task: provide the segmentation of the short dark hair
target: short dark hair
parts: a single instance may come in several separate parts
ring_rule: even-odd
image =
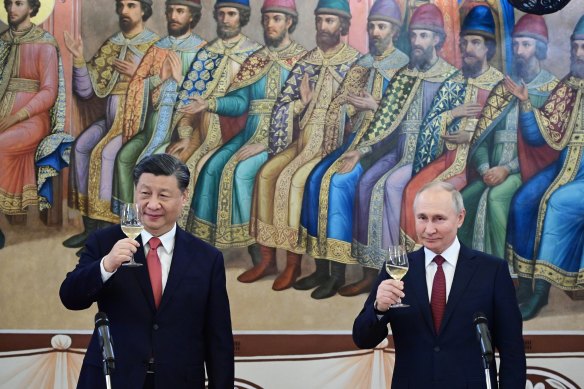
[[[340,16],[339,14],[340,24],[340,28],[341,36],[345,36],[348,35],[351,23],[351,19],[345,16]]]
[[[40,8],[41,4],[40,0],[27,0],[30,8],[31,8],[32,12],[31,13],[31,17],[32,17],[36,16]]]
[[[291,24],[289,29],[288,30],[288,31],[290,34],[294,32],[298,23],[298,17],[299,16],[295,15],[286,14],[286,20],[291,20]]]
[[[489,61],[495,56],[496,52],[496,46],[497,48],[496,40],[493,38],[487,37],[483,37],[487,48],[487,60]]]
[[[190,28],[192,29],[196,27],[201,18],[201,10],[200,8],[192,7],[188,7],[190,10],[192,18],[192,20],[190,24]]]
[[[190,179],[190,173],[186,165],[177,158],[169,154],[154,154],[143,159],[136,165],[133,171],[133,179],[135,187],[143,173],[149,173],[158,176],[175,176],[180,190],[184,192],[188,186]]]
[[[138,0],[135,1],[138,1],[141,7],[142,12],[144,13],[142,17],[142,21],[145,22],[151,17],[153,13],[151,5],[150,5]],[[118,13],[117,3],[121,0],[116,0],[116,13]]]
[[[241,28],[248,24],[251,14],[251,10],[246,8],[233,7],[238,10],[239,14],[239,24]],[[218,10],[221,8],[215,8],[213,11],[213,16],[216,22],[217,20],[218,22]]]

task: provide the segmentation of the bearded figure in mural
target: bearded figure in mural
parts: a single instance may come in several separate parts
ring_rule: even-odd
[[[481,114],[468,159],[469,168],[467,174],[471,182],[462,193],[466,210],[466,218],[458,233],[461,242],[478,250],[492,254],[500,258],[504,257],[508,213],[511,200],[516,190],[536,172],[546,167],[557,154],[548,146],[532,147],[523,140],[519,126],[519,107],[518,100],[505,86],[505,82],[501,82],[492,91]],[[526,14],[517,23],[513,32],[514,73],[511,77],[516,83],[525,83],[531,104],[537,108],[541,107],[549,94],[557,84],[557,78],[542,67],[542,61],[546,58],[548,39],[548,29],[543,17],[535,15]]]
[[[207,161],[203,166],[196,184],[186,228],[193,234],[219,248],[243,247],[252,245],[255,241],[249,234],[249,220],[254,182],[257,172],[267,159],[268,133],[272,111],[277,97],[293,66],[307,52],[304,48],[290,38],[290,34],[295,28],[298,21],[295,0],[265,0],[261,10],[265,46],[250,56],[243,64],[228,92],[224,97],[211,98],[200,103],[200,109],[226,116],[237,117],[247,112],[247,121],[242,131],[222,146]]]
[[[391,81],[372,122],[358,144],[358,150],[370,167],[361,176],[356,190],[353,220],[353,229],[352,254],[364,267],[379,269],[387,258],[388,238],[393,239],[394,244],[398,244],[399,215],[401,202],[401,192],[411,176],[415,147],[423,120],[429,112],[435,95],[441,84],[457,70],[438,56],[438,51],[444,41],[445,35],[442,12],[434,5],[426,4],[416,9],[410,23],[409,32],[411,51],[409,64],[398,72]],[[398,195],[389,203],[385,203],[384,196],[386,181],[391,177],[396,186],[392,189]],[[395,234],[390,237],[383,234],[383,221],[385,214],[393,217],[391,227]]]
[[[525,140],[529,145],[540,146],[546,144],[560,153],[558,159],[519,188],[511,203],[508,225],[506,253],[519,277],[518,298],[523,319],[528,320],[536,316],[547,303],[551,284],[564,290],[581,290],[584,286],[584,242],[582,238],[584,207],[581,196],[584,191],[584,162],[583,155],[584,123],[584,15],[578,22],[571,37],[571,70],[557,85],[541,108],[535,108],[530,99],[527,87],[508,80],[507,86],[520,100],[520,123]]]
[[[132,171],[137,162],[153,153],[170,139],[170,130],[173,111],[178,92],[178,86],[182,81],[197,52],[207,43],[193,31],[201,16],[201,7],[200,0],[167,0],[165,11],[168,35],[157,42],[147,51],[129,85],[124,113],[123,130],[123,146],[116,156],[112,195],[112,211],[119,215],[122,203],[133,203],[134,193],[134,184],[132,178]]]
[[[55,38],[50,34],[32,23],[31,18],[38,14],[41,4],[38,0],[5,0],[4,6],[8,16],[8,29],[0,34],[0,167],[0,213],[7,215],[25,215],[28,207],[38,205],[40,210],[50,207],[52,200],[51,177],[56,176],[60,169],[67,166],[70,146],[73,140],[70,136],[64,133],[65,109],[65,88],[61,59]],[[0,230],[0,249],[4,244],[4,236]]]
[[[250,229],[250,233],[258,242],[251,250],[256,266],[238,277],[240,282],[253,282],[267,275],[276,273],[276,248],[287,250],[287,263],[285,271],[274,281],[273,289],[280,290],[289,288],[300,274],[300,264],[304,249],[299,243],[300,216],[304,186],[309,173],[321,159],[324,152],[323,131],[327,110],[336,92],[351,66],[359,58],[359,52],[341,41],[341,37],[348,33],[351,15],[348,0],[319,0],[315,12],[316,36],[317,47],[306,54],[293,68],[275,104],[268,136],[269,153],[271,157],[261,169],[255,182]]]
[[[352,213],[356,183],[364,170],[359,160],[362,152],[357,148],[362,136],[369,126],[380,101],[395,73],[408,63],[408,56],[394,47],[393,43],[399,33],[401,25],[401,11],[394,0],[379,0],[374,3],[368,16],[369,54],[359,59],[350,70],[328,109],[325,125],[324,142],[328,155],[315,166],[306,183],[301,215],[301,244],[305,246],[307,253],[315,258],[320,267],[330,261],[331,275],[339,278],[324,288],[324,283],[329,279],[326,272],[318,280],[322,282],[314,285],[322,288],[318,288],[312,293],[314,298],[325,298],[334,295],[343,283],[346,264],[358,264],[351,254],[352,228]],[[364,268],[364,281],[339,289],[340,294],[350,296],[370,291],[371,283],[377,276],[377,268]],[[345,134],[345,143],[337,147]]]
[[[410,173],[412,177],[403,190],[403,197],[398,199],[402,214],[394,208],[384,207],[383,220],[383,238],[388,239],[387,246],[405,242],[408,247],[414,247],[416,238],[415,225],[415,216],[411,211],[416,193],[427,183],[433,181],[446,181],[452,184],[459,190],[465,187],[467,182],[466,167],[470,143],[477,126],[479,116],[491,91],[504,77],[500,71],[489,65],[489,60],[493,58],[496,48],[494,19],[488,6],[475,6],[464,20],[461,28],[460,45],[463,64],[462,69],[444,82],[433,101],[432,106],[421,128]],[[395,182],[391,178],[386,181],[385,196],[385,204],[394,204],[398,195]],[[399,224],[400,229],[395,228],[395,224]]]
[[[189,199],[192,197],[200,168],[198,164],[204,157],[212,154],[223,142],[228,140],[245,125],[246,116],[234,117],[221,116],[211,110],[200,112],[200,106],[206,100],[224,96],[240,69],[243,62],[261,46],[243,34],[241,30],[249,21],[251,11],[248,0],[217,0],[213,14],[217,24],[217,37],[198,52],[191,64],[179,91],[177,101],[177,110],[174,115],[172,127],[174,131],[170,145],[163,146],[160,152],[164,151],[177,157],[187,164],[191,175],[191,182],[188,187]],[[178,221],[182,228],[186,225],[189,207],[185,207]]]
[[[145,28],[145,23],[152,14],[152,0],[116,0],[115,4],[121,30],[105,41],[92,59],[86,64],[83,54],[83,42],[80,36],[75,39],[69,34],[65,32],[65,41],[67,48],[74,57],[73,80],[73,90],[76,96],[83,100],[87,100],[97,97],[105,102],[105,114],[81,133],[75,142],[73,148],[70,176],[70,206],[79,210],[83,217],[84,231],[67,239],[62,243],[67,247],[82,247],[90,232],[118,221],[118,216],[111,211],[112,185],[115,158],[122,145],[123,122],[126,98],[129,84],[144,54],[160,38],[155,33]]]

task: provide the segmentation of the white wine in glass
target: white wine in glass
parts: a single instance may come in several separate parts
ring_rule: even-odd
[[[134,239],[142,232],[144,228],[141,220],[141,216],[140,212],[139,205],[135,203],[127,203],[123,204],[121,212],[121,229],[129,238]],[[141,263],[134,262],[134,258],[132,254],[130,261],[122,264],[122,266],[134,267],[138,267],[144,265]]]
[[[387,273],[394,279],[400,281],[407,274],[409,266],[408,260],[407,253],[404,246],[399,245],[397,246],[390,246],[388,250],[388,259],[385,264],[385,268]],[[408,307],[410,305],[399,303],[397,303],[390,306],[392,308]]]

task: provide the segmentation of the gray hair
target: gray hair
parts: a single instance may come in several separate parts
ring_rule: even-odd
[[[423,186],[416,194],[413,205],[414,210],[419,197],[423,192],[434,189],[441,189],[447,192],[451,193],[453,205],[455,211],[458,215],[465,210],[462,196],[460,192],[451,184],[447,182],[439,181],[431,181]]]

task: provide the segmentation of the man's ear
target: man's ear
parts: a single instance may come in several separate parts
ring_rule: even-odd
[[[460,228],[464,222],[464,221],[466,214],[466,210],[464,209],[459,213],[458,218],[458,228]]]

